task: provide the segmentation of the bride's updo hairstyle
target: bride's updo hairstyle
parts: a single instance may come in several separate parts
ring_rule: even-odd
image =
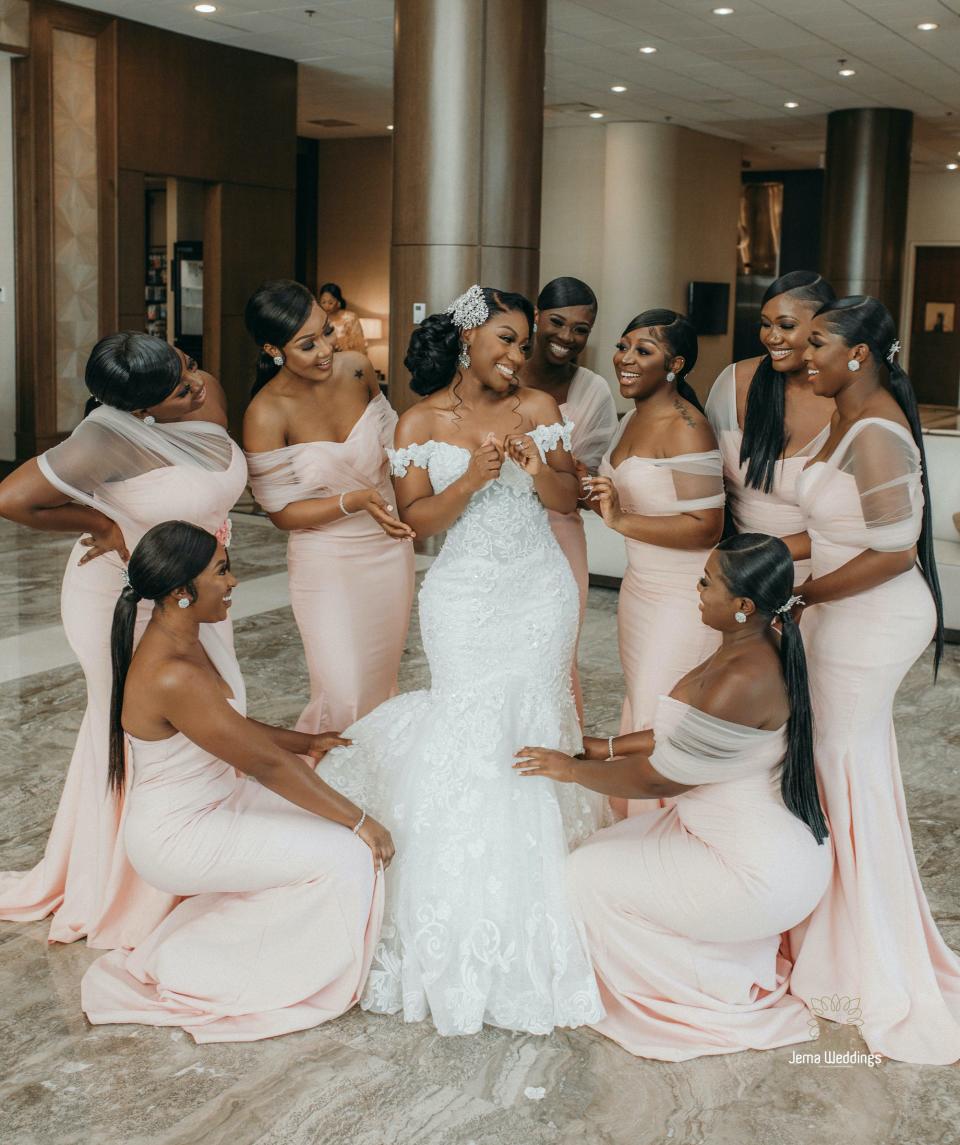
[[[751,380],[745,412],[740,454],[740,465],[746,464],[745,483],[767,494],[773,490],[776,467],[787,446],[787,438],[784,426],[785,410],[785,391],[783,379],[773,367],[770,354],[765,352]],[[761,308],[773,299],[785,295],[816,310],[835,299],[835,294],[829,283],[816,272],[797,270],[779,277],[766,290],[761,301]]]
[[[411,389],[423,397],[448,386],[458,372],[457,361],[460,350],[461,329],[454,323],[452,313],[442,312],[429,315],[412,333],[403,365],[411,373]],[[481,292],[489,314],[487,321],[496,313],[520,312],[526,317],[531,335],[534,327],[534,310],[530,300],[518,293],[483,287]]]
[[[678,373],[676,381],[677,393],[703,413],[700,400],[686,378],[695,366],[698,358],[698,338],[692,323],[684,316],[672,310],[659,308],[645,311],[633,318],[623,331],[621,337],[639,328],[649,328],[655,341],[663,347],[668,358],[679,357],[684,358],[684,365]]]
[[[182,374],[182,362],[174,348],[163,339],[141,332],[125,331],[111,334],[98,341],[91,351],[85,370],[85,384],[95,400],[85,412],[101,403],[126,412],[148,408],[164,401],[179,384]]]
[[[306,286],[292,280],[276,280],[263,283],[249,299],[244,309],[244,322],[248,332],[260,348],[256,369],[256,378],[251,390],[251,398],[283,368],[274,363],[273,357],[264,350],[265,343],[282,349],[305,324],[316,300]]]
[[[721,541],[716,549],[721,575],[731,596],[751,599],[759,616],[781,622],[779,648],[781,665],[790,707],[787,729],[787,750],[781,770],[781,794],[786,807],[810,828],[818,843],[822,844],[829,834],[819,798],[813,756],[813,724],[805,652],[800,630],[791,613],[795,571],[790,551],[781,538],[754,533],[743,533]]]
[[[197,594],[193,581],[209,565],[217,550],[217,539],[207,531],[184,521],[168,521],[153,527],[146,533],[133,550],[127,568],[127,583],[116,603],[111,632],[112,691],[111,697],[108,783],[111,789],[118,794],[123,791],[125,774],[122,716],[125,683],[132,657],[138,603],[145,598],[161,608],[163,599],[178,588],[185,588],[192,599],[196,600]]]
[[[921,532],[917,547],[919,564],[935,603],[937,619],[934,671],[936,677],[943,653],[944,636],[942,596],[934,553],[932,526],[932,502],[928,479],[927,464],[916,397],[910,379],[898,361],[900,345],[892,316],[879,300],[870,296],[850,296],[828,302],[817,311],[815,317],[824,319],[827,326],[842,338],[847,347],[865,344],[882,378],[886,372],[888,388],[906,417],[921,459],[921,480],[924,503]]]

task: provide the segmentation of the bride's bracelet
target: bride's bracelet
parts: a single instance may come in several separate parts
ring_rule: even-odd
[[[608,755],[605,760],[605,762],[611,762],[615,757],[615,753],[613,744],[614,736],[610,735],[607,740],[608,744]]]
[[[353,834],[357,835],[363,826],[367,818],[366,812],[362,811],[361,817],[352,829]]]

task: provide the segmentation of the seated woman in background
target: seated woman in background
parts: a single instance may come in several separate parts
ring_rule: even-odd
[[[355,313],[347,309],[340,287],[337,283],[330,282],[322,285],[318,294],[318,302],[326,317],[328,330],[324,329],[324,336],[330,338],[335,352],[348,351],[358,351],[366,356],[368,348],[361,325]]]
[[[146,882],[172,895],[189,896],[134,951],[117,950],[95,962],[81,980],[82,1006],[91,1022],[182,1026],[198,1042],[253,1040],[312,1027],[343,1013],[357,1001],[378,938],[382,908],[381,871],[394,855],[390,832],[325,783],[299,756],[322,757],[330,747],[349,743],[335,733],[311,735],[283,730],[247,718],[244,683],[232,648],[208,635],[226,617],[236,582],[225,549],[210,532],[177,520],[151,528],[134,550],[113,621],[110,780],[115,793],[125,788],[124,739],[130,747],[131,776],[122,835],[131,865]],[[151,619],[134,655],[132,639],[139,601],[154,602]]]
[[[810,1015],[802,1002],[788,993],[791,966],[779,953],[782,932],[810,915],[831,879],[832,853],[815,781],[810,706],[803,643],[791,613],[794,570],[790,552],[782,539],[742,533],[721,543],[709,557],[699,587],[703,622],[722,637],[721,647],[660,699],[652,729],[609,739],[586,738],[584,755],[576,759],[544,748],[522,748],[515,766],[523,775],[546,777],[627,799],[672,797],[670,805],[632,817],[596,834],[568,859],[568,878],[574,911],[584,923],[606,1013],[593,1027],[636,1055],[673,1061],[750,1049],[767,1049],[811,1039]]]

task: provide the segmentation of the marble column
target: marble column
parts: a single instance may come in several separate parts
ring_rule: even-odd
[[[822,271],[839,295],[868,294],[879,298],[899,322],[910,168],[913,112],[886,108],[837,110],[828,115],[826,173],[823,210]]]
[[[546,0],[396,0],[395,14],[392,255],[391,260],[390,397],[401,411],[414,401],[402,363],[413,324],[413,304],[424,302],[427,314],[437,311],[473,282],[520,291],[533,298],[538,286]]]

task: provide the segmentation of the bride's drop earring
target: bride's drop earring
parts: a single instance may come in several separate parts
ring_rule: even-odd
[[[457,360],[457,363],[461,370],[469,369],[471,363],[471,359],[469,351],[469,347],[464,341],[461,345]]]

